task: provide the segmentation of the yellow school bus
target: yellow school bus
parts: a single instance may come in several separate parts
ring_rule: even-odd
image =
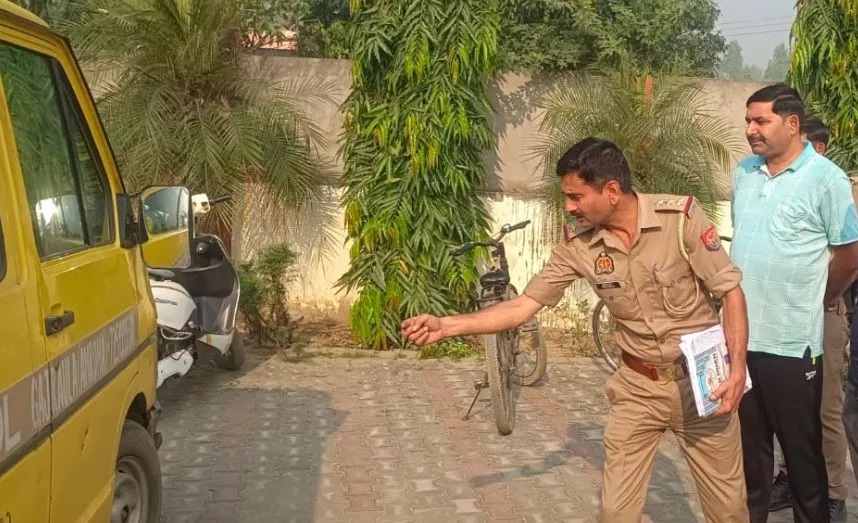
[[[39,18],[5,0],[0,0],[0,523],[115,522],[153,523],[160,520],[161,482],[158,452],[156,385],[157,358],[155,309],[141,252],[145,236],[142,204],[126,193],[89,90],[67,42],[50,30]]]

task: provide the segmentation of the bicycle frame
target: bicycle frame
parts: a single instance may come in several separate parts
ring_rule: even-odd
[[[510,278],[508,264],[506,257],[504,244],[498,240],[497,245],[491,246],[491,252],[492,264],[489,270],[481,276],[479,280],[481,287],[480,296],[478,300],[478,305],[480,309],[486,308],[508,299],[509,295]]]
[[[518,343],[519,327],[502,333],[497,333],[486,339],[486,372],[483,380],[475,384],[476,394],[463,419],[467,420],[483,388],[490,388],[492,392],[492,401],[499,433],[505,435],[511,433],[514,422],[514,399],[509,398],[511,393],[509,381],[513,379],[519,347]],[[508,262],[506,257],[505,246],[501,240],[509,232],[526,227],[530,220],[512,226],[508,224],[503,226],[499,235],[486,242],[468,242],[454,249],[451,254],[456,257],[478,246],[489,247],[492,262],[489,270],[479,278],[481,290],[477,299],[478,309],[484,309],[509,299],[514,289],[511,285]],[[510,336],[498,346],[498,341],[500,336]],[[537,379],[542,378],[540,373]]]
[[[503,301],[509,297],[510,280],[509,269],[504,246],[502,239],[510,232],[524,228],[531,222],[529,220],[513,225],[505,224],[497,237],[485,242],[467,242],[454,249],[450,254],[457,256],[480,246],[490,248],[492,263],[490,270],[480,277],[481,291],[478,300],[478,307],[482,309]]]

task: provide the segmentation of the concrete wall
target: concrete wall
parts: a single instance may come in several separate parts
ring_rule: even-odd
[[[489,95],[497,113],[491,123],[499,138],[497,153],[485,157],[489,183],[484,199],[496,226],[527,219],[534,221],[530,228],[510,236],[507,248],[513,281],[520,287],[543,265],[558,234],[545,222],[540,202],[536,197],[541,176],[538,170],[538,161],[530,156],[531,146],[537,134],[540,120],[538,108],[544,96],[554,87],[562,86],[562,78],[553,80],[517,75],[504,75],[491,87]],[[348,268],[348,245],[345,241],[344,218],[338,203],[342,192],[332,186],[314,207],[286,214],[275,206],[248,209],[240,228],[242,232],[236,242],[242,257],[248,257],[260,246],[273,241],[287,240],[302,252],[300,274],[292,285],[290,299],[296,305],[338,316],[346,315],[353,298],[336,292],[333,284]],[[317,82],[330,91],[331,103],[311,109],[315,122],[322,128],[327,139],[323,154],[342,172],[342,159],[336,157],[343,119],[340,107],[348,95],[351,83],[351,63],[347,61],[279,57],[260,57],[260,63],[267,67],[283,82]],[[743,139],[745,99],[765,83],[739,82],[711,79],[698,80],[706,96],[707,107],[725,115],[735,128],[738,137]],[[569,300],[590,295],[585,286],[577,285],[569,292]],[[720,228],[729,234],[729,206],[723,206]],[[727,199],[730,183],[729,173],[723,173],[721,186]],[[316,232],[327,229],[330,233],[320,245]],[[557,320],[550,311],[542,320],[550,324]]]

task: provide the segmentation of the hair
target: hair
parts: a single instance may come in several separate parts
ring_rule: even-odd
[[[600,191],[609,181],[617,181],[623,193],[632,193],[631,171],[627,160],[618,146],[611,141],[588,137],[573,145],[557,162],[556,173],[561,177],[574,173],[590,186]]]
[[[798,118],[800,127],[803,126],[805,118],[805,109],[803,100],[797,90],[783,83],[776,83],[760,89],[751,95],[747,100],[746,107],[758,102],[773,102],[772,108],[772,112],[785,119],[790,116],[794,115]]]
[[[822,142],[827,148],[830,138],[830,134],[825,124],[815,115],[807,115],[803,124],[802,131],[806,136],[808,141],[813,142]]]

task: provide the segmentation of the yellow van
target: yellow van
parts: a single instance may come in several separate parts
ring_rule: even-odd
[[[0,523],[87,522],[155,523],[160,520],[161,486],[157,431],[156,374],[157,365],[155,308],[141,252],[146,237],[142,205],[126,193],[89,90],[67,42],[52,32],[39,18],[5,0],[0,0]]]

